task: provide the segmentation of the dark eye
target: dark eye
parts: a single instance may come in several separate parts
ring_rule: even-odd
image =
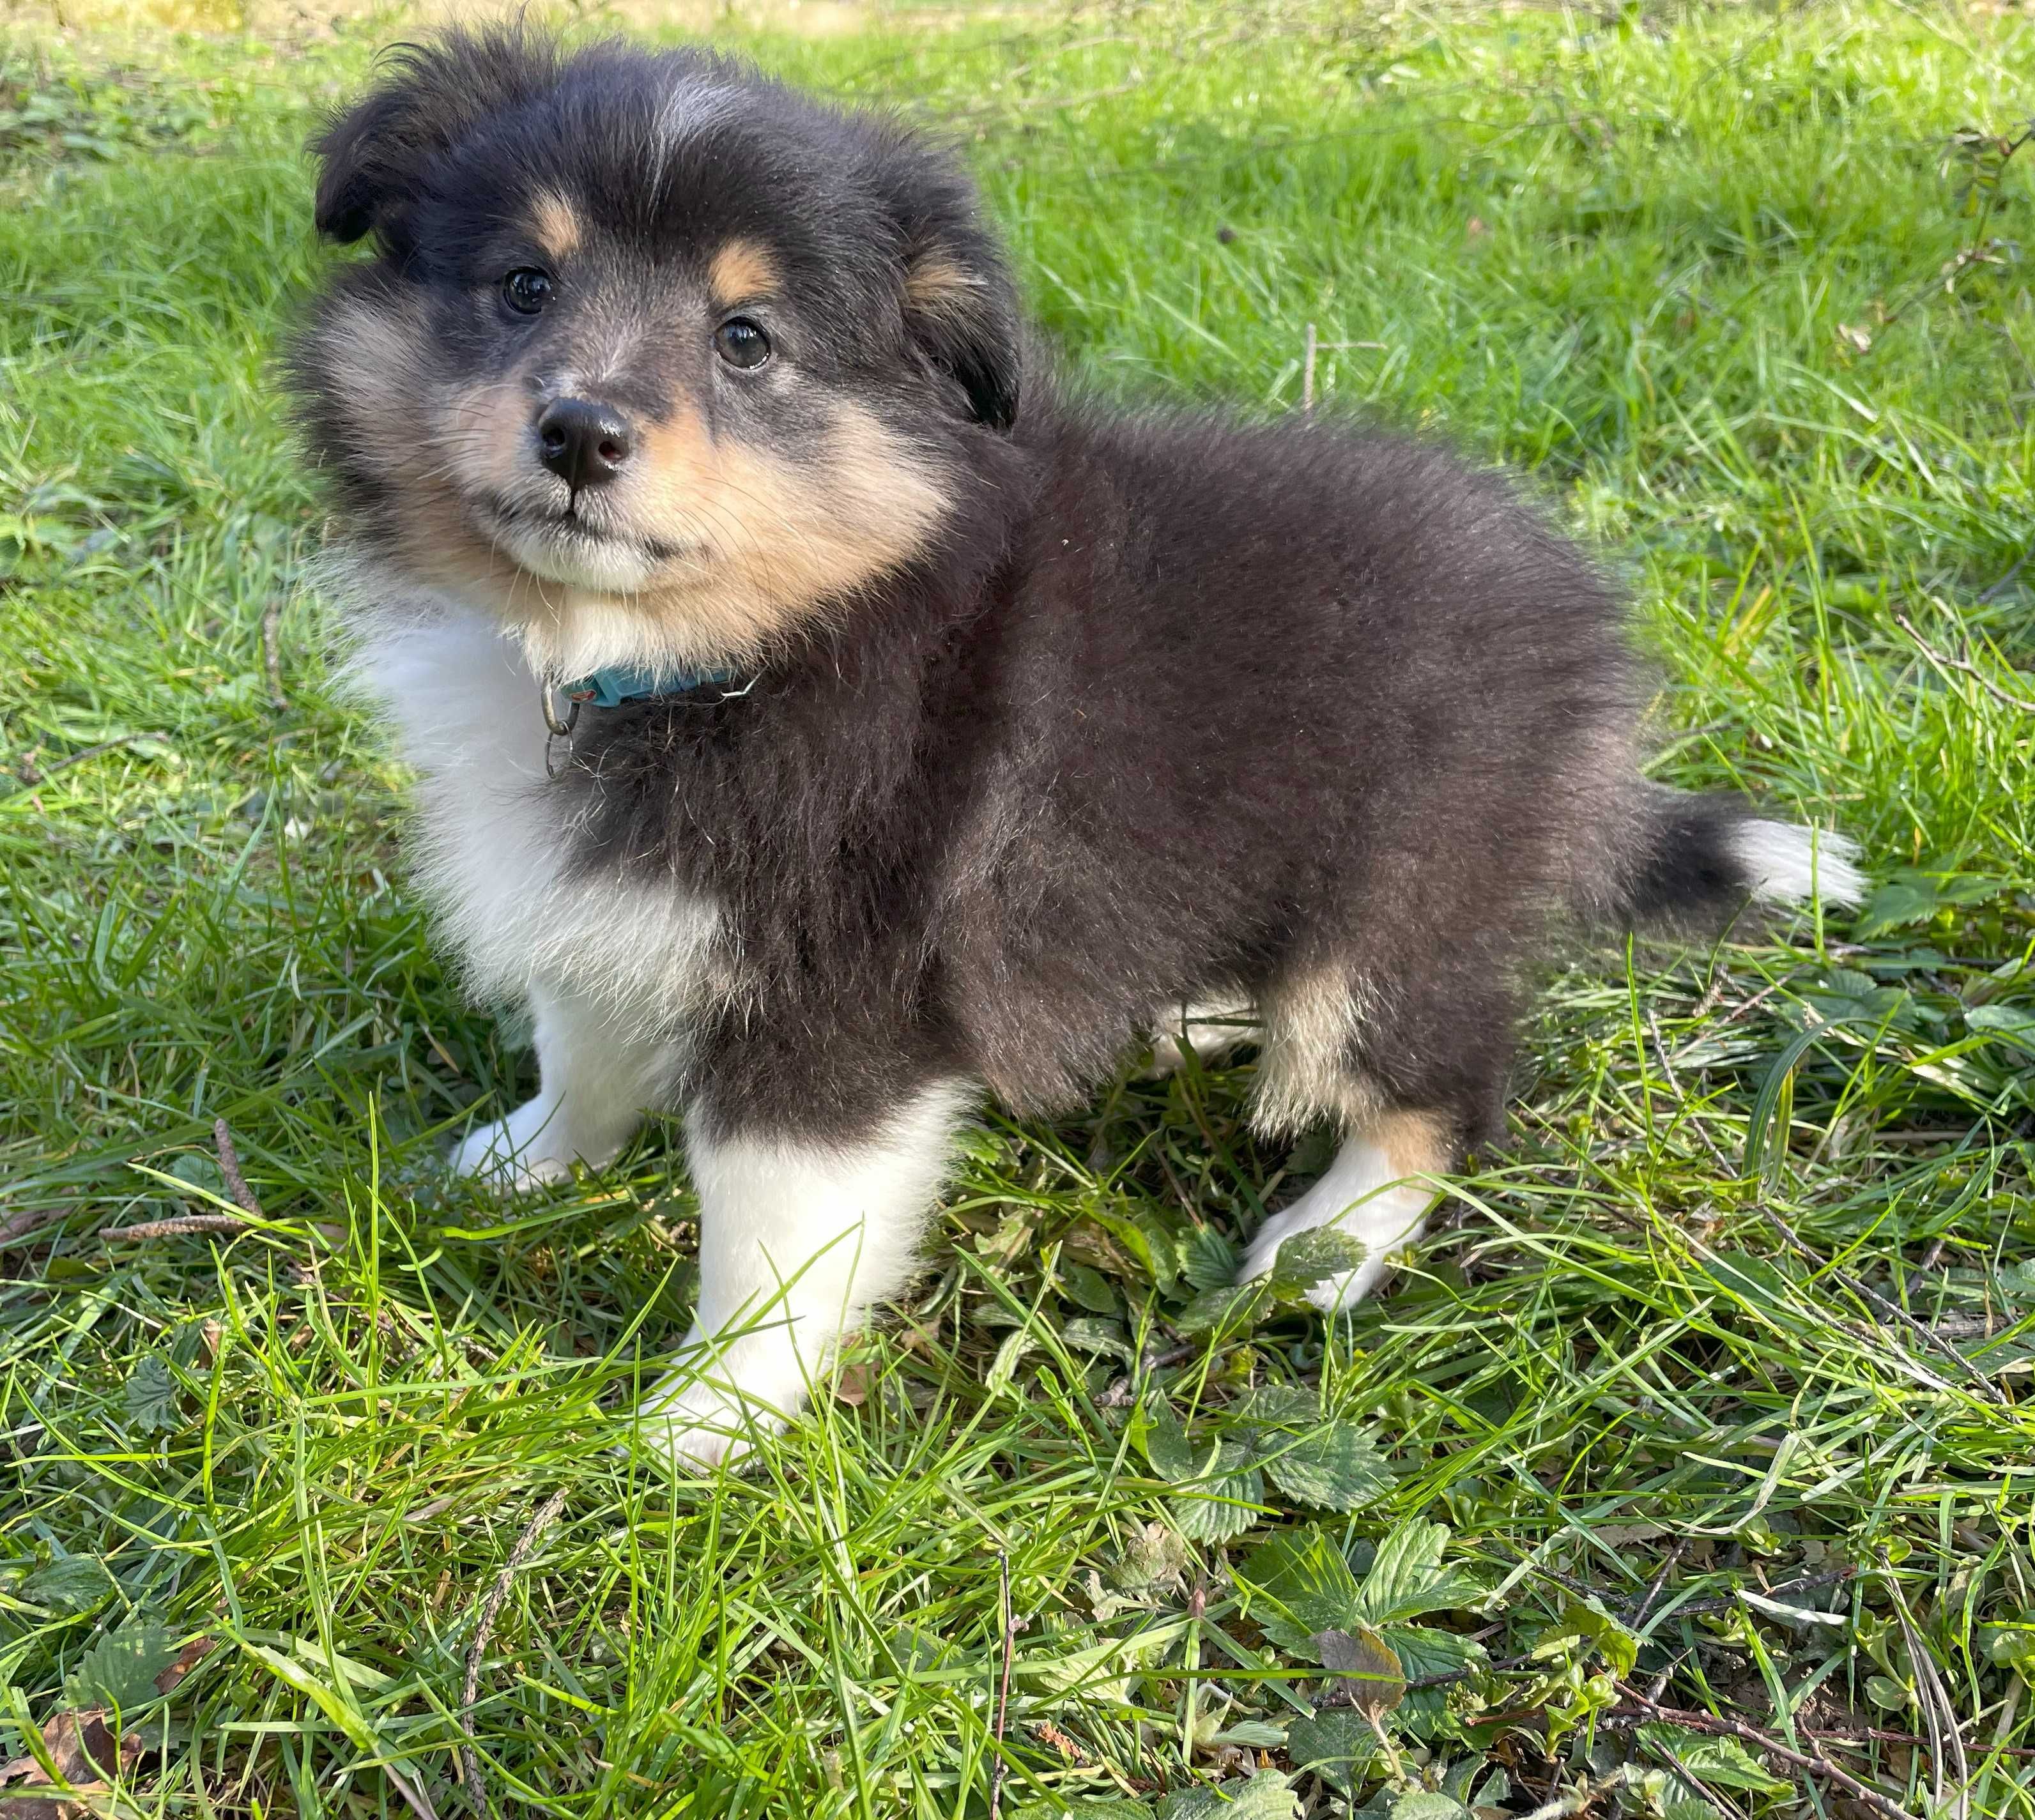
[[[535,314],[541,311],[551,299],[553,288],[551,278],[540,269],[525,268],[510,271],[502,280],[502,295],[509,307],[521,314]]]
[[[714,340],[717,350],[723,361],[739,369],[749,370],[760,367],[769,359],[773,349],[768,337],[758,325],[749,318],[735,318],[722,324],[716,331]]]

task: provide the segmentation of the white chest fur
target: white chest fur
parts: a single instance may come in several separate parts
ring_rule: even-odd
[[[720,920],[716,905],[678,883],[574,871],[568,800],[546,775],[544,731],[536,680],[516,645],[476,616],[450,612],[416,623],[375,626],[359,646],[353,671],[397,737],[402,757],[419,772],[417,822],[408,855],[434,912],[436,932],[455,956],[470,991],[486,1000],[522,998],[535,985],[592,1002],[623,1025],[664,1032],[715,991],[725,972],[714,963]]]

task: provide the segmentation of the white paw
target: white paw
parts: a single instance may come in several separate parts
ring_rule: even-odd
[[[597,1168],[612,1160],[612,1155],[584,1157],[568,1139],[564,1117],[554,1104],[540,1097],[528,1101],[503,1119],[474,1130],[452,1153],[450,1165],[457,1175],[476,1177],[503,1192],[523,1193],[570,1179],[576,1160]]]
[[[660,1379],[634,1414],[636,1444],[665,1458],[678,1470],[702,1472],[739,1461],[761,1436],[779,1431],[805,1398],[796,1352],[787,1334],[760,1332],[743,1336],[721,1352],[689,1336],[685,1360]]]
[[[1375,1287],[1390,1264],[1389,1257],[1367,1253],[1356,1269],[1322,1279],[1309,1288],[1305,1299],[1320,1312],[1332,1313],[1356,1306]],[[1268,1274],[1273,1268],[1279,1249],[1285,1241],[1322,1223],[1307,1216],[1307,1209],[1296,1207],[1270,1218],[1251,1243],[1239,1273],[1239,1282],[1247,1282]],[[1349,1235],[1363,1243],[1357,1232]]]

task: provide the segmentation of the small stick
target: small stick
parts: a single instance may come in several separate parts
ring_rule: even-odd
[[[1002,1747],[1005,1735],[1008,1696],[1014,1648],[1014,1622],[1012,1611],[1007,1551],[999,1551],[999,1592],[1002,1630],[1002,1666],[992,1736],[996,1748],[992,1765],[988,1811],[989,1820],[999,1820],[1005,1768]]]
[[[279,712],[287,709],[289,702],[282,682],[280,640],[280,621],[283,604],[281,596],[273,598],[264,615],[261,631],[269,701],[273,708]]]
[[[1311,412],[1312,406],[1317,348],[1317,325],[1311,321],[1306,325],[1303,381],[1302,409]]]
[[[248,1221],[237,1215],[216,1213],[183,1215],[104,1230],[100,1235],[103,1241],[121,1239],[154,1239],[201,1234],[238,1234],[250,1230]]]
[[[1619,1719],[1648,1718],[1695,1731],[1730,1736],[1810,1775],[1830,1781],[1886,1820],[1914,1820],[1907,1811],[1877,1790],[1821,1756],[1796,1752],[1771,1736],[1738,1720],[1722,1719],[1705,1713],[1663,1706],[1621,1681],[1619,1684],[1621,1694],[1634,1709],[1613,1709],[1602,1717]]]
[[[538,1509],[517,1541],[480,1609],[474,1637],[468,1654],[459,1720],[465,1741],[461,1747],[463,1778],[470,1803],[477,1814],[487,1814],[487,1783],[476,1749],[472,1709],[476,1699],[483,1657],[500,1611],[517,1573],[562,1510],[568,1492],[562,1486]]]
[[[256,1220],[265,1218],[259,1202],[245,1180],[226,1119],[216,1118],[214,1127],[215,1149],[223,1176],[233,1201],[247,1215]]]
[[[1992,682],[1978,667],[1966,659],[1959,659],[1935,650],[1923,637],[1906,616],[1897,612],[1892,616],[1929,661],[1941,667],[1963,673],[1978,682],[1982,689],[2003,703],[2024,713],[2035,714],[2035,702],[2011,694]]]

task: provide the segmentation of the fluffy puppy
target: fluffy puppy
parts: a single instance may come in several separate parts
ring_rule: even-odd
[[[1070,401],[1024,337],[1009,269],[957,165],[893,120],[834,111],[720,58],[492,32],[405,49],[318,141],[317,228],[372,253],[334,271],[293,352],[302,420],[344,521],[355,664],[419,776],[416,864],[469,988],[533,1008],[541,1091],[459,1147],[457,1167],[520,1189],[611,1160],[649,1110],[680,1111],[702,1228],[702,1294],[687,1352],[645,1412],[645,1431],[695,1463],[795,1408],[840,1333],[905,1281],[957,1128],[986,1092],[1021,1115],[1063,1111],[1179,1020],[1258,1040],[1257,1117],[1273,1133],[1333,1120],[1343,1145],[1327,1175],[1256,1235],[1244,1269],[1262,1273],[1292,1233],[1337,1221],[1366,1247],[1363,1267],[1318,1292],[1324,1307],[1362,1296],[1469,1147],[1496,1132],[1520,985],[1561,926],[1721,927],[1752,900],[1856,897],[1847,844],[1643,780],[1637,728],[1648,686],[1619,601],[1586,562],[1497,480],[1416,443],[1299,420],[1257,428],[1177,413],[1118,414]]]

